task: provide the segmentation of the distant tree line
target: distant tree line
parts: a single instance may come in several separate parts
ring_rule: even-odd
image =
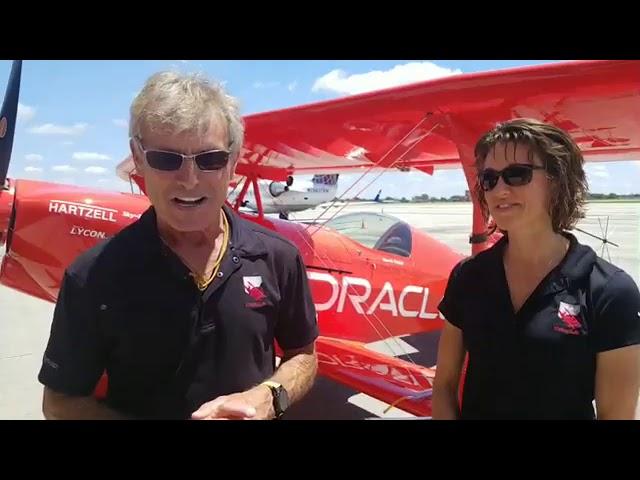
[[[594,193],[590,193],[587,198],[591,200],[610,199],[640,199],[640,194],[618,194],[612,193],[606,194]]]
[[[441,197],[431,196],[425,193],[420,195],[414,196],[410,198],[404,197],[399,198],[388,196],[384,198],[384,202],[413,203],[438,202],[469,202],[470,200],[469,191],[466,191],[464,195],[455,195],[448,197]],[[611,193],[607,194],[595,193],[590,193],[587,198],[590,200],[607,200],[640,199],[640,193],[634,194],[619,194]],[[354,202],[365,201],[369,202],[373,201],[373,198],[362,198],[356,197],[348,200]]]

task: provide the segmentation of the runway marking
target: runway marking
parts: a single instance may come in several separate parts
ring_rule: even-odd
[[[395,407],[391,408],[386,414],[384,410],[389,407],[389,404],[363,393],[359,393],[348,398],[348,402],[378,417],[385,418],[413,418],[415,415]]]
[[[390,337],[386,339],[368,343],[364,345],[366,348],[381,354],[394,356],[395,357],[403,355],[411,354],[419,352],[413,346],[403,340],[401,338],[409,335],[403,335],[396,337]]]
[[[34,355],[33,354],[33,353],[27,353],[23,354],[7,356],[2,356],[1,355],[0,360],[6,359],[17,358],[28,356]]]

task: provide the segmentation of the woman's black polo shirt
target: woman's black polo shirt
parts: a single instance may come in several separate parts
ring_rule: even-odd
[[[502,261],[507,238],[503,238],[489,249],[462,261],[453,269],[439,309],[449,322],[462,330],[464,342],[469,357],[463,393],[461,417],[468,419],[514,418],[527,419],[594,419],[593,404],[597,353],[640,343],[640,295],[636,284],[628,274],[597,256],[590,247],[580,244],[573,235],[567,234],[571,245],[562,262],[546,276],[518,312],[514,314]]]
[[[275,233],[243,219],[225,207],[232,231],[229,245],[216,279],[203,294],[196,287],[187,269],[178,258],[158,237],[154,209],[150,208],[135,222],[110,239],[82,254],[65,272],[39,377],[40,382],[57,391],[72,395],[90,395],[104,370],[110,378],[106,403],[123,413],[143,418],[186,418],[203,403],[221,395],[247,390],[273,374],[275,367],[274,339],[284,350],[303,347],[313,342],[318,335],[317,318],[303,263],[296,246]]]

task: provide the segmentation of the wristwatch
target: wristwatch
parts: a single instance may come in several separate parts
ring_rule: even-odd
[[[268,387],[271,391],[273,399],[273,405],[276,419],[281,418],[289,406],[289,399],[288,394],[285,388],[280,384],[276,382],[270,381],[266,381],[261,384]]]

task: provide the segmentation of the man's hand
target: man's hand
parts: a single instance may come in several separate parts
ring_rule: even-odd
[[[193,413],[191,418],[195,420],[236,419],[272,419],[276,417],[273,405],[273,398],[270,388],[261,384],[247,391],[219,397],[202,405],[197,411]],[[294,403],[303,397],[312,386],[317,370],[317,359],[314,342],[302,348],[285,350],[283,360],[273,377],[267,379],[282,385],[287,391],[290,404]]]
[[[270,389],[264,385],[260,385],[248,391],[219,397],[209,402],[205,403],[196,411],[192,415],[192,420],[263,420],[275,418],[272,396]]]

